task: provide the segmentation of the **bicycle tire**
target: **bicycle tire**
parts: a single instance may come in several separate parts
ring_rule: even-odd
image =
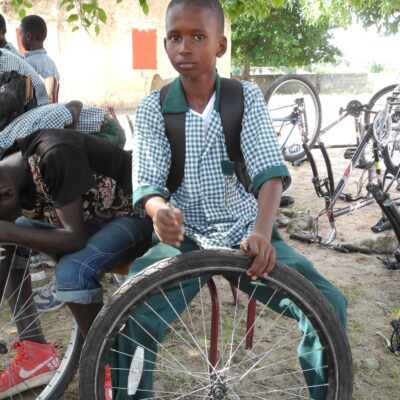
[[[88,400],[104,400],[104,369],[109,356],[119,351],[113,347],[117,339],[124,338],[127,321],[132,318],[131,313],[136,307],[147,306],[155,292],[161,293],[170,283],[174,288],[186,279],[198,279],[221,274],[239,282],[250,262],[239,250],[208,250],[189,252],[179,256],[170,258],[147,268],[127,281],[113,296],[97,317],[84,344],[79,372],[79,389],[81,398]],[[325,350],[328,381],[326,400],[351,400],[353,374],[350,348],[344,331],[331,305],[318,289],[294,271],[278,262],[271,274],[267,277],[260,278],[261,284],[286,297],[303,310],[318,332],[322,345]],[[192,370],[181,381],[176,377],[177,371],[172,370],[172,382],[168,379],[162,379],[158,371],[155,380],[156,392],[147,398],[174,398],[163,385],[172,385],[174,395],[184,395],[178,398],[193,398],[193,392],[188,394],[179,390],[195,390],[190,382]],[[256,325],[254,331],[260,335],[264,335],[251,350],[255,355],[256,346],[264,345],[261,339],[268,343],[269,338],[276,338],[281,342],[285,340],[284,346],[278,347],[281,352],[296,345],[288,337],[283,323],[294,321],[281,315],[275,322],[277,332],[272,333],[274,328],[269,325],[268,338],[265,332]],[[196,369],[194,363],[198,355],[185,352],[186,342],[180,336],[165,345],[175,357],[179,357],[179,351],[183,352],[184,367]],[[267,375],[268,385],[272,388],[272,381],[283,377],[283,383],[290,382],[296,372],[291,372],[292,358],[283,362],[285,375],[273,375],[274,369],[279,362],[270,364],[271,371],[261,371],[262,376]],[[246,308],[248,304],[241,299],[233,304],[235,318],[221,318],[222,340],[232,334],[222,329],[231,325],[236,329],[240,321],[236,317],[236,309],[241,305]],[[170,353],[159,343],[158,363],[154,370],[168,364],[166,358]],[[245,376],[240,383],[238,377],[226,377],[226,381],[231,385],[239,385],[242,391],[246,384],[246,377],[251,373],[245,365]],[[293,388],[285,388],[286,392],[279,390],[278,399],[293,398]],[[205,366],[207,376],[202,375],[203,379],[215,380],[215,375],[209,373],[209,364],[206,359]],[[250,353],[234,365],[239,368],[248,356],[251,361],[257,358]],[[207,310],[200,292],[195,302]],[[254,391],[258,387],[269,389],[260,383],[262,378],[252,383]],[[208,397],[211,389],[207,385],[205,397],[199,391],[197,394],[210,399],[218,397]],[[265,306],[261,313],[267,320],[270,309]],[[218,363],[223,357],[226,347],[220,347]],[[239,345],[230,357],[239,359]],[[236,392],[230,398],[248,398],[249,393],[239,396]],[[188,306],[185,300],[186,310],[190,315],[190,308],[196,310],[193,302]],[[170,339],[175,337],[175,332],[186,332],[178,327],[172,331]],[[201,325],[201,313],[196,313],[197,317],[196,321]],[[270,390],[269,400],[275,398],[274,391]],[[225,300],[219,301],[220,307],[229,303]],[[176,322],[183,320],[185,314],[180,314]],[[193,327],[191,336],[196,336],[197,328]],[[218,375],[222,383],[225,376]],[[272,343],[269,352],[274,353]],[[295,356],[291,355],[297,361],[297,353],[295,349]],[[253,365],[254,375],[258,372]],[[132,354],[126,355],[132,361]],[[204,336],[204,343],[209,343]],[[118,353],[125,355],[125,350]],[[268,372],[273,373],[268,378]],[[188,388],[182,387],[186,384]]]
[[[392,136],[388,144],[382,148],[382,157],[385,165],[387,169],[392,175],[396,174],[400,166],[400,136],[398,131],[395,135],[390,135]],[[367,109],[365,113],[365,124],[374,122],[372,117],[376,115],[376,112],[383,110],[385,106],[387,97],[394,89],[398,85],[394,84],[386,87],[377,92],[371,99],[368,104]],[[398,122],[400,115],[396,114],[396,116],[392,115],[392,119],[397,118],[394,122]]]
[[[286,161],[294,162],[305,157],[305,153],[302,144],[305,142],[311,150],[319,136],[322,120],[322,111],[320,99],[318,94],[312,83],[307,79],[301,76],[295,75],[285,75],[273,81],[265,93],[265,98],[274,128],[278,136],[283,154]],[[296,101],[302,98],[304,99],[304,111],[302,111],[291,121],[283,121],[282,119],[286,118],[289,111],[292,117],[296,106]]]
[[[12,399],[27,400],[35,399],[42,400],[57,400],[61,397],[72,380],[76,372],[83,344],[83,339],[79,332],[77,325],[72,315],[65,305],[55,312],[47,312],[35,314],[34,318],[39,320],[43,330],[46,339],[55,345],[61,363],[56,372],[48,384],[32,388],[26,388],[18,393],[7,397]],[[0,334],[2,342],[4,354],[2,355],[0,363],[0,370],[4,370],[14,357],[14,353],[11,348],[12,343],[18,341],[18,334],[15,324],[15,320],[19,318],[19,313],[16,309],[10,310],[8,302],[11,295],[7,296],[5,289],[0,299]],[[29,251],[25,266],[23,271],[24,281],[30,278],[31,273],[30,260],[32,252]],[[54,267],[49,267],[45,270],[41,267],[37,267],[46,273],[48,277],[54,276]],[[19,293],[22,287],[22,283],[13,293],[15,294]],[[15,254],[14,252],[13,263],[15,260]],[[5,281],[8,285],[8,277]]]

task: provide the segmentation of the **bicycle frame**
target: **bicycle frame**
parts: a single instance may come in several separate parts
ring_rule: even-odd
[[[373,150],[374,160],[368,171],[368,181],[370,185],[376,179],[376,186],[381,189],[383,188],[383,181],[378,149],[378,145],[374,138],[372,125],[364,134],[364,126],[359,122],[360,133],[362,138],[356,149],[354,154],[336,188],[334,186],[332,170],[330,160],[323,142],[320,142],[319,147],[322,153],[327,167],[328,177],[322,180],[318,177],[318,173],[315,161],[310,150],[307,145],[303,145],[313,172],[313,177],[312,181],[317,195],[325,199],[325,204],[324,213],[327,217],[329,222],[330,228],[329,234],[324,241],[319,235],[316,240],[319,244],[330,245],[336,237],[336,228],[335,224],[336,218],[340,216],[369,205],[375,202],[373,195],[369,193],[366,197],[357,198],[351,205],[337,209],[333,209],[336,203],[347,184],[350,176],[365,150],[368,143],[373,139]],[[389,183],[387,190],[389,190],[392,183]],[[392,182],[398,177],[392,177]]]

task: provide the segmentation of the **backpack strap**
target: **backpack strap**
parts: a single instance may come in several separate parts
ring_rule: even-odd
[[[221,78],[220,97],[220,113],[228,156],[231,161],[235,163],[235,171],[238,178],[247,191],[252,191],[251,186],[251,180],[246,169],[242,152],[240,146],[240,136],[242,128],[242,122],[244,110],[244,96],[242,86],[240,82],[232,79]],[[164,113],[165,131],[167,137],[170,144],[171,152],[171,165],[169,175],[167,179],[167,187],[171,194],[178,188],[183,179],[184,174],[185,156],[185,113]],[[160,104],[162,105],[171,84],[169,84],[160,89]]]
[[[219,103],[221,120],[225,137],[225,142],[230,160],[236,163],[237,162],[243,161],[243,155],[240,146],[240,136],[242,128],[242,123],[244,108],[244,96],[242,86],[240,82],[236,80],[224,78],[221,78],[220,97],[220,105]]]
[[[242,129],[242,123],[244,111],[244,97],[243,88],[240,82],[233,79],[221,78],[220,99],[220,114],[225,138],[225,142],[229,158],[235,165],[235,172],[239,181],[242,183],[247,192],[255,194],[252,185],[252,181],[248,173],[241,149],[241,142],[240,137]]]
[[[165,133],[170,144],[171,154],[171,164],[169,174],[167,180],[167,187],[170,193],[172,193],[176,191],[183,179],[184,173],[186,142],[185,137],[185,113],[165,113],[163,114],[165,125]],[[171,83],[161,88],[160,93],[160,102],[162,107],[163,102],[171,84]]]

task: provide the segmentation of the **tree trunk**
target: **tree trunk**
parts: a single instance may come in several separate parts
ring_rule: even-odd
[[[241,76],[242,80],[250,81],[250,64],[249,62],[245,62],[244,67],[243,65],[242,78]]]

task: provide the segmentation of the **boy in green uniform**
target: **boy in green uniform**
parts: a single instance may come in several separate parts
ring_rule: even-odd
[[[237,178],[228,157],[220,115],[220,78],[216,70],[216,60],[226,52],[227,41],[224,35],[224,16],[219,0],[172,0],[167,9],[165,46],[169,59],[180,75],[172,84],[161,106],[159,90],[152,92],[141,102],[136,115],[133,173],[133,202],[142,204],[152,220],[157,238],[150,250],[131,267],[131,273],[135,274],[147,266],[166,257],[176,255],[189,250],[222,247],[240,247],[253,262],[247,272],[248,278],[254,280],[260,276],[271,272],[277,259],[298,271],[323,292],[335,309],[343,325],[346,325],[346,300],[337,289],[320,275],[309,261],[286,244],[279,235],[274,224],[282,193],[290,184],[290,177],[270,121],[262,93],[257,86],[248,82],[241,82],[244,96],[244,109],[240,141],[242,153],[258,199],[247,192]],[[184,176],[180,186],[171,194],[170,201],[175,207],[171,210],[165,190],[171,164],[171,149],[165,133],[163,113],[185,113],[186,138]],[[308,327],[302,327],[303,339],[299,349],[299,355],[302,366],[311,363],[315,367],[304,373],[313,399],[325,399],[324,374],[322,370],[323,356],[318,337],[308,321]],[[134,396],[129,396],[126,391],[114,389],[114,399],[152,398],[152,374],[148,363],[154,362],[155,355],[146,350],[143,371],[137,392]],[[156,324],[149,313],[141,309],[134,316],[146,329],[148,343],[140,342],[145,349],[152,348],[151,338],[163,338],[165,324]],[[131,322],[127,330],[132,339],[130,343],[120,341],[121,354],[133,354],[140,332]],[[130,367],[119,357],[119,372],[113,372],[113,386],[126,387],[126,375],[122,370]],[[171,318],[164,313],[162,301],[154,308],[169,323]],[[177,310],[183,309],[179,304],[174,304]],[[184,287],[188,293],[195,288]]]

